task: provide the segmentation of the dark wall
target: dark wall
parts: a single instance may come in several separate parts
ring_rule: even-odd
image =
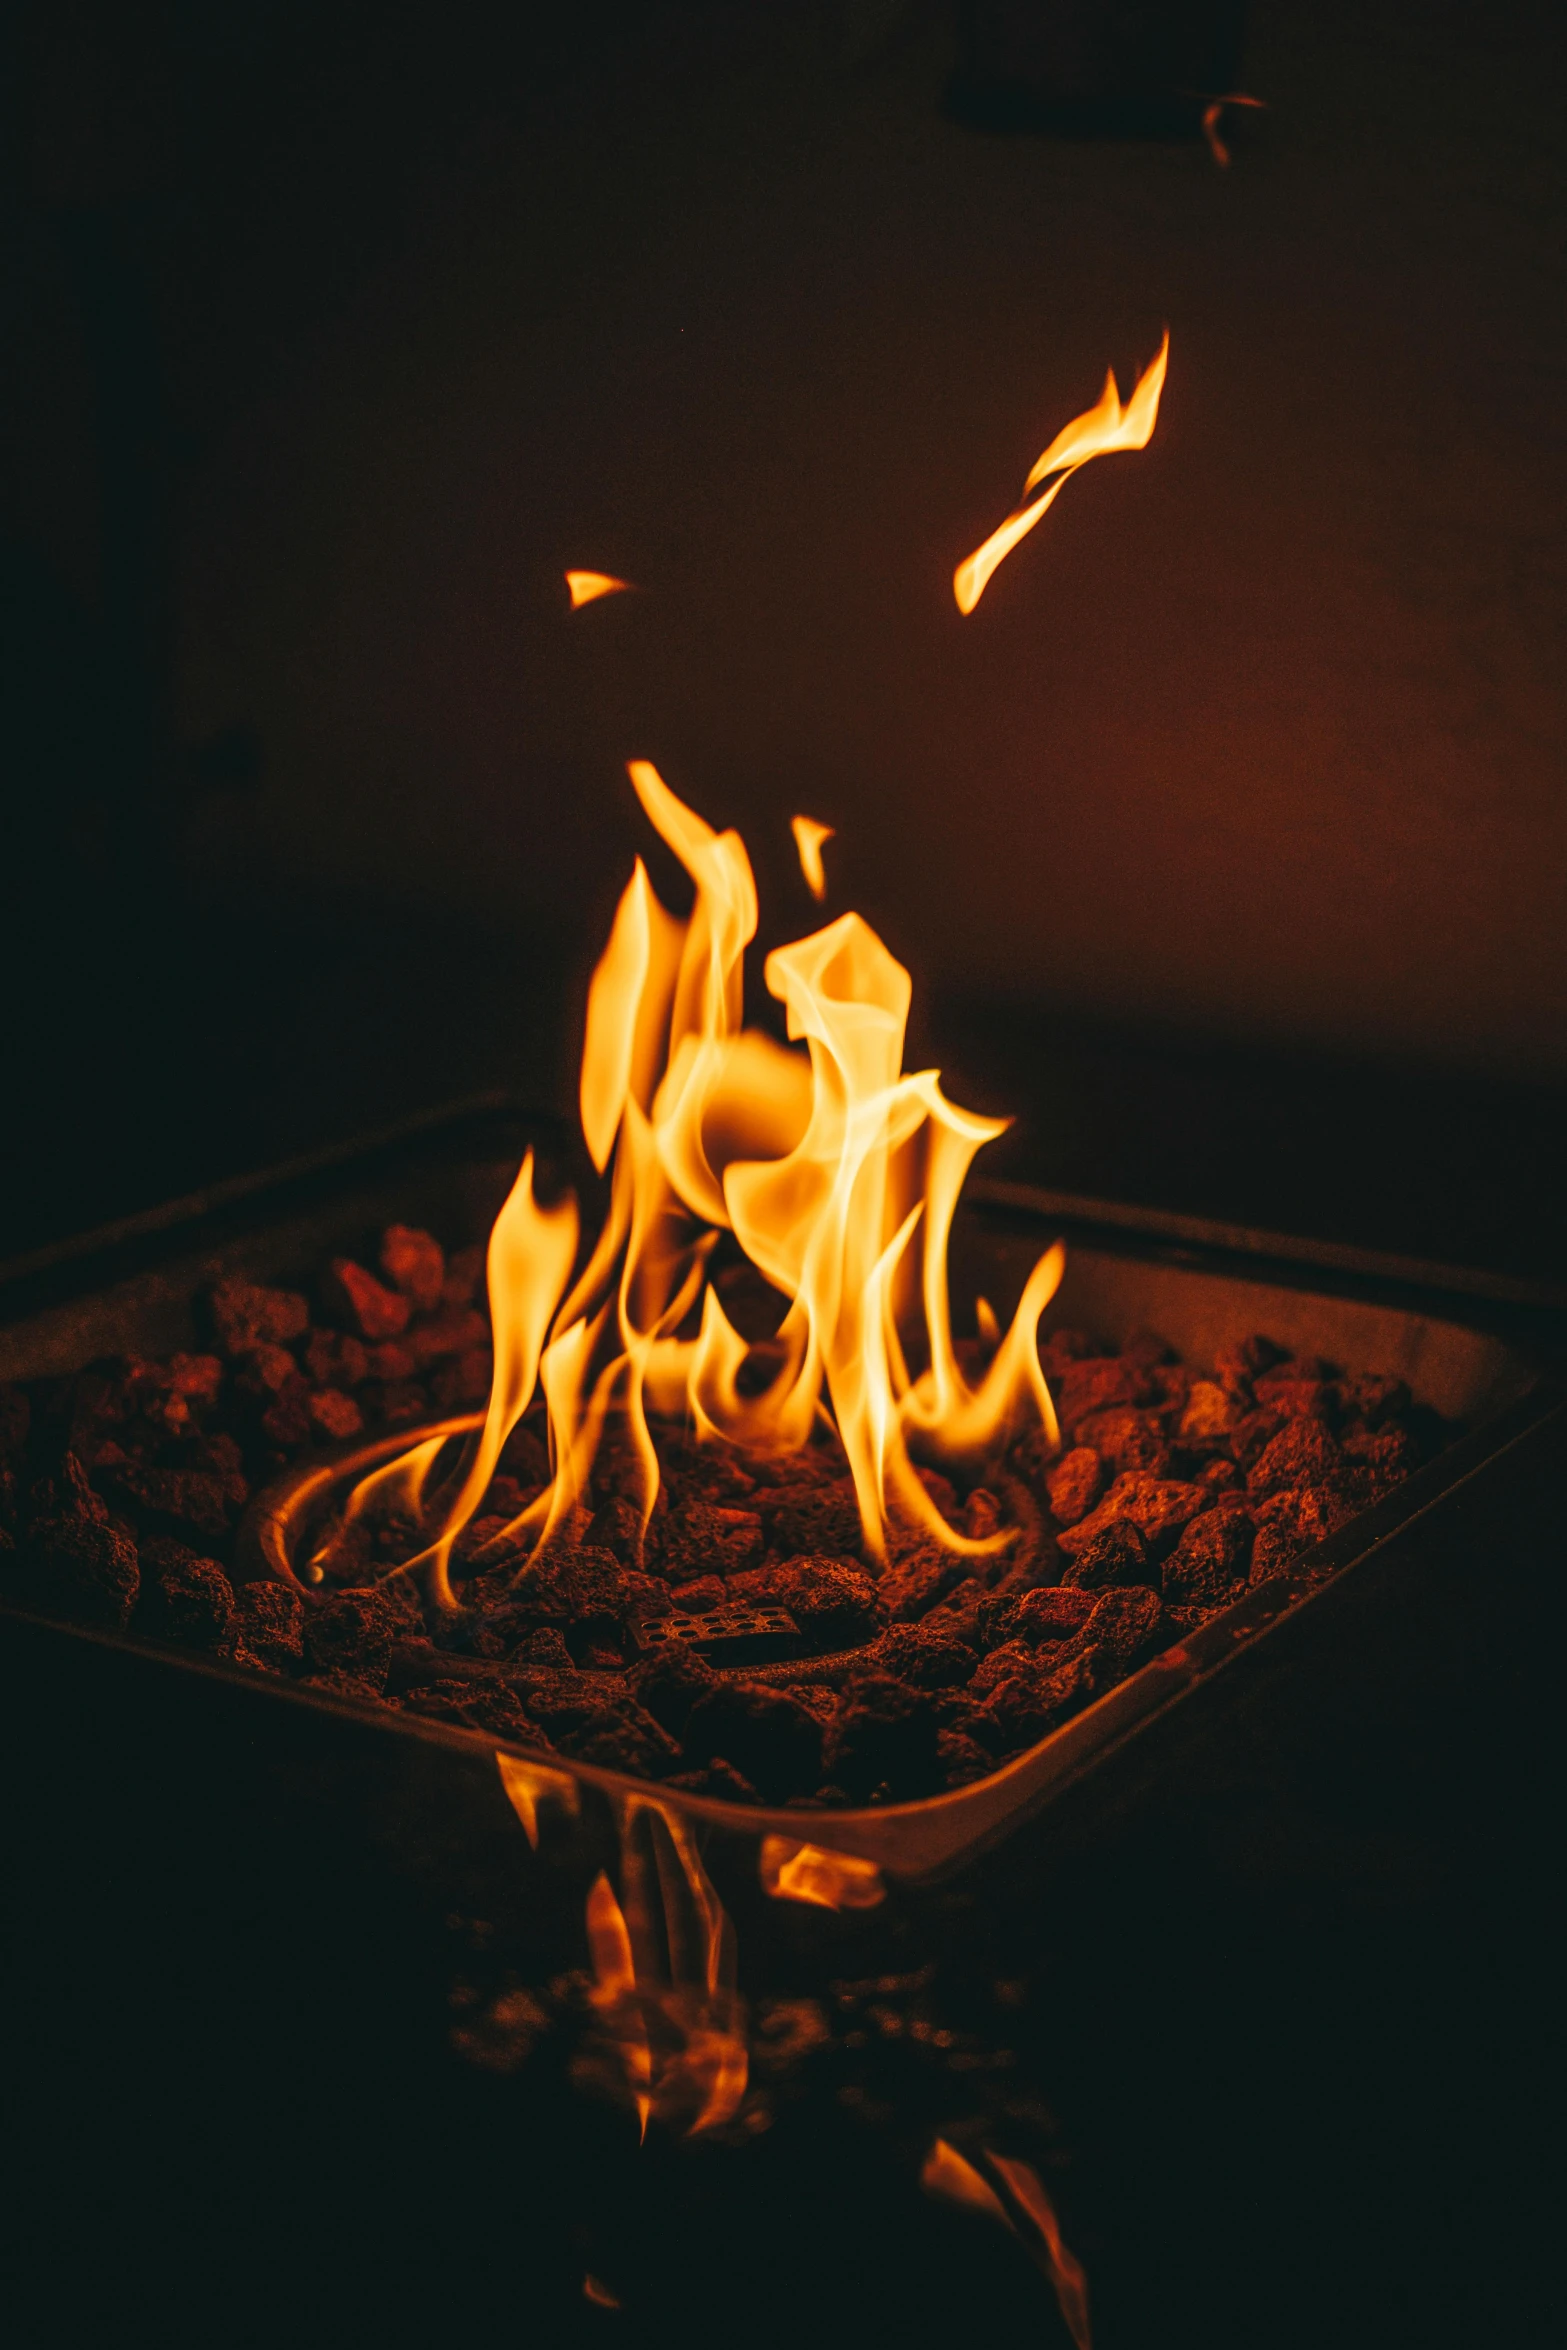
[[[355,903],[371,922],[513,938],[543,967],[581,973],[640,834],[618,762],[651,754],[706,813],[746,829],[775,936],[808,918],[785,831],[797,808],[836,824],[835,897],[878,919],[931,998],[1002,998],[1047,1011],[1553,1078],[1567,1072],[1563,482],[1561,12],[1534,5],[1257,6],[1242,70],[1271,111],[1239,121],[1230,171],[1193,145],[987,136],[943,114],[953,29],[928,0],[492,9],[478,1],[250,0],[225,8],[79,1],[6,19],[5,710],[12,779],[6,922],[42,926],[63,965],[135,901],[150,937],[204,922],[232,939],[303,902]],[[1034,456],[1116,366],[1124,388],[1169,323],[1171,377],[1153,446],[1089,468],[961,620],[950,571],[1008,509]],[[569,615],[559,576],[572,563],[624,573],[644,592]]]
[[[931,983],[1432,1058],[1560,1070],[1567,1062],[1564,620],[1561,37],[1555,12],[1406,5],[1256,10],[1246,74],[1273,111],[1227,174],[1200,149],[989,139],[941,120],[939,27],[849,71],[806,17],[572,88],[527,116],[213,449],[191,496],[183,696],[195,729],[243,709],[266,738],[272,780],[229,852],[558,923],[625,861],[631,831],[615,758],[648,751],[708,809],[775,847],[797,806],[840,825],[837,872]],[[1170,323],[1170,385],[1154,446],[1083,474],[965,622],[950,600],[951,565],[1006,512],[1034,455],[1116,364],[1125,385]],[[625,572],[645,597],[567,618],[558,583],[568,562]]]

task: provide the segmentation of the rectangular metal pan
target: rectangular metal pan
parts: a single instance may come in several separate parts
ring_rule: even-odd
[[[1561,1426],[1562,1317],[1554,1297],[1441,1286],[1438,1270],[1365,1257],[1329,1266],[1306,1244],[1169,1220],[1009,1186],[979,1187],[954,1244],[955,1297],[981,1289],[1005,1313],[1041,1247],[1065,1231],[1069,1269],[1046,1323],[1084,1327],[1113,1342],[1152,1328],[1197,1366],[1254,1330],[1353,1368],[1392,1372],[1465,1433],[1444,1454],[1285,1576],[1261,1586],[1022,1756],[977,1784],[914,1804],[829,1812],[734,1806],[640,1784],[589,1766],[568,1766],[577,1791],[615,1801],[637,1791],[686,1814],[708,1835],[812,1841],[872,1862],[890,1878],[914,1882],[943,1874],[1055,1807],[1135,1749],[1141,1769],[1186,1742],[1176,1733],[1246,1661],[1286,1662],[1297,1647],[1331,1677],[1333,1645],[1320,1632],[1350,1587],[1361,1604],[1410,1604],[1396,1561],[1432,1514],[1462,1510],[1464,1489],[1545,1423]],[[60,1375],[113,1351],[165,1352],[192,1342],[194,1296],[221,1272],[307,1280],[332,1250],[357,1248],[384,1221],[427,1222],[452,1242],[482,1238],[529,1138],[549,1146],[550,1123],[487,1101],[389,1137],[124,1225],[0,1274],[0,1378]],[[18,1619],[0,1628],[0,1672],[37,1670],[39,1643],[117,1652],[152,1706],[173,1674],[243,1690],[243,1710],[309,1707],[359,1727],[366,1763],[399,1741],[405,1774],[421,1747],[492,1758],[494,1742],[124,1640]],[[89,1677],[101,1687],[111,1658],[99,1653]]]

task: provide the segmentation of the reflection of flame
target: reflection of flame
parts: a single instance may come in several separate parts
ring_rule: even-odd
[[[743,2004],[737,1992],[734,1930],[701,1863],[690,1829],[677,1810],[648,1798],[627,1795],[617,1802],[621,1857],[621,1899],[601,1872],[587,1897],[586,1925],[596,1985],[592,1995],[625,2090],[636,2107],[643,2136],[652,2117],[693,2135],[730,2121],[744,2097],[749,2073]]]
[[[1050,2279],[1067,2329],[1078,2350],[1091,2350],[1086,2279],[1083,2268],[1063,2242],[1054,2207],[1036,2172],[1030,2164],[986,2151],[986,2157],[1028,2225],[1023,2227],[984,2176],[946,2141],[937,2136],[921,2170],[921,2186],[933,2196],[984,2212],[1012,2229]]]
[[[1064,2320],[1078,2350],[1090,2350],[1086,2275],[1080,2263],[1064,2244],[1055,2210],[1036,2172],[1027,2163],[992,2153],[987,2157],[1037,2231],[1043,2264],[1051,2278]]]
[[[567,1290],[578,1238],[575,1204],[538,1205],[528,1158],[491,1234],[488,1265],[496,1366],[486,1422],[462,1476],[442,1497],[440,1535],[420,1557],[438,1602],[451,1604],[447,1561],[538,1381],[548,1408],[554,1478],[507,1530],[513,1538],[546,1539],[583,1494],[607,1417],[617,1416],[639,1465],[643,1516],[651,1516],[660,1476],[646,1412],[688,1418],[700,1437],[789,1452],[805,1445],[828,1407],[854,1479],[867,1555],[881,1559],[893,1515],[957,1552],[992,1550],[1007,1534],[973,1540],[946,1524],[914,1470],[907,1439],[936,1454],[979,1456],[1029,1415],[1057,1434],[1037,1347],[1037,1323],[1062,1274],[1059,1246],[1040,1260],[978,1386],[968,1384],[952,1340],[945,1257],[959,1193],[975,1151],[1005,1128],[953,1106],[934,1072],[902,1073],[910,975],[854,913],[768,956],[765,981],[785,1009],[793,1051],[742,1024],[742,959],[757,927],[756,885],[739,835],[713,831],[641,760],[629,770],[644,811],[695,883],[694,909],[683,923],[665,912],[638,860],[590,988],[581,1081],[582,1128],[595,1166],[612,1169],[608,1215],[589,1258]],[[754,1358],[706,1280],[707,1256],[725,1228],[787,1303],[775,1340]],[[896,1316],[916,1300],[923,1316],[920,1357],[911,1368]]]
[[[1025,496],[1043,481],[1049,484],[1040,497],[1019,507],[955,572],[953,586],[958,609],[966,615],[974,610],[992,573],[1049,508],[1073,472],[1097,455],[1145,447],[1153,434],[1167,366],[1169,337],[1166,331],[1159,354],[1139,378],[1129,401],[1122,408],[1113,372],[1109,372],[1098,404],[1065,426],[1036,463],[1025,482]]]
[[[520,1819],[534,1851],[539,1847],[539,1810],[546,1801],[558,1803],[572,1818],[580,1815],[580,1799],[577,1781],[567,1773],[500,1750],[495,1755],[503,1787]]]
[[[826,896],[827,883],[822,856],[822,848],[826,841],[834,837],[834,829],[808,817],[796,815],[790,821],[803,875],[814,898],[820,903]]]
[[[836,1910],[876,1907],[886,1895],[878,1867],[872,1861],[776,1835],[763,1837],[759,1855],[759,1873],[764,1890],[774,1897]]]
[[[1235,92],[1222,95],[1211,100],[1205,107],[1202,118],[1202,128],[1215,162],[1222,168],[1227,168],[1231,160],[1230,151],[1222,136],[1221,130],[1223,111],[1226,106],[1236,106],[1247,109],[1266,110],[1267,103],[1244,93]]]
[[[589,570],[569,570],[564,574],[573,609],[612,594],[628,591],[630,583],[612,576]]]

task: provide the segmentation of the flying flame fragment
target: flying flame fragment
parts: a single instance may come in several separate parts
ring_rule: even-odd
[[[795,815],[790,821],[803,875],[813,897],[820,903],[826,898],[827,882],[822,857],[824,843],[835,836],[834,828],[802,815]]]
[[[613,576],[590,570],[569,570],[564,574],[573,610],[607,596],[630,591],[631,584]]]
[[[1042,482],[1049,483],[1040,497],[1019,506],[955,572],[953,586],[958,609],[966,616],[973,611],[995,569],[1047,511],[1073,473],[1095,456],[1144,448],[1152,437],[1167,369],[1169,336],[1166,330],[1159,353],[1138,379],[1130,399],[1123,408],[1112,369],[1096,407],[1075,418],[1061,431],[1032,468],[1024,485],[1025,499]]]

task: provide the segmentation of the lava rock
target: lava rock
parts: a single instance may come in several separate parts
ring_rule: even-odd
[[[1187,1525],[1173,1554],[1164,1563],[1162,1581],[1165,1599],[1176,1605],[1210,1608],[1223,1603],[1247,1578],[1255,1529],[1248,1511],[1237,1503],[1225,1503],[1203,1513]]]
[[[500,1470],[513,1476],[523,1488],[536,1488],[548,1482],[550,1471],[546,1445],[533,1427],[520,1423],[511,1432],[502,1448],[498,1465]]]
[[[212,1539],[225,1538],[230,1529],[231,1513],[223,1479],[201,1470],[158,1468],[130,1460],[106,1473],[105,1480],[116,1494],[131,1502],[136,1520],[150,1529],[190,1530]]]
[[[440,1361],[489,1346],[489,1329],[482,1316],[471,1308],[447,1308],[431,1320],[413,1323],[405,1333],[403,1342],[421,1371]]]
[[[1078,1447],[1092,1450],[1116,1475],[1131,1470],[1144,1470],[1158,1477],[1168,1474],[1170,1451],[1158,1421],[1151,1413],[1128,1406],[1119,1406],[1090,1415],[1079,1423],[1075,1433]]]
[[[1288,1359],[1287,1351],[1262,1334],[1254,1334],[1224,1349],[1216,1357],[1214,1369],[1215,1378],[1226,1387],[1249,1392],[1252,1380]]]
[[[536,1746],[548,1743],[514,1689],[499,1680],[445,1678],[422,1682],[407,1689],[399,1699],[402,1710],[422,1718],[443,1721],[484,1735]]]
[[[1328,1483],[1343,1463],[1338,1445],[1321,1421],[1308,1417],[1290,1418],[1260,1451],[1246,1475],[1247,1494],[1257,1501],[1277,1492]]]
[[[1350,1500],[1332,1487],[1301,1487],[1272,1494],[1255,1509],[1256,1534],[1251,1557],[1250,1580],[1255,1585],[1291,1566],[1303,1553],[1338,1530],[1356,1514]]]
[[[723,1801],[754,1806],[762,1800],[758,1790],[724,1758],[716,1756],[708,1766],[671,1775],[666,1783],[672,1788]]]
[[[693,1707],[719,1687],[718,1677],[701,1654],[678,1648],[658,1653],[640,1661],[628,1674],[628,1686],[639,1703],[674,1737],[683,1740]]]
[[[1140,1528],[1129,1517],[1104,1522],[1074,1554],[1063,1572],[1063,1586],[1091,1593],[1114,1585],[1141,1585],[1150,1582],[1150,1547]]]
[[[667,1777],[681,1762],[681,1749],[675,1740],[635,1701],[627,1698],[612,1706],[602,1706],[582,1722],[559,1732],[560,1750],[576,1760],[637,1777],[656,1779]]]
[[[877,1601],[893,1622],[914,1622],[923,1618],[972,1576],[974,1562],[931,1538],[904,1537],[889,1542],[889,1560],[876,1584]]]
[[[1341,1378],[1338,1383],[1339,1406],[1345,1419],[1355,1421],[1368,1428],[1377,1429],[1390,1419],[1398,1419],[1410,1411],[1412,1400],[1408,1386],[1401,1378],[1370,1373]]]
[[[266,1579],[240,1586],[234,1595],[234,1637],[263,1668],[286,1673],[298,1667],[303,1660],[303,1603],[299,1592],[280,1582]]]
[[[895,1797],[916,1797],[930,1791],[941,1780],[937,1750],[938,1720],[929,1697],[881,1674],[857,1675],[844,1686],[823,1742],[823,1765],[829,1781],[864,1799],[885,1788]]]
[[[346,1314],[359,1337],[373,1344],[400,1338],[408,1325],[411,1311],[409,1299],[399,1291],[388,1289],[363,1267],[347,1257],[334,1257],[323,1287],[331,1307]]]
[[[45,1479],[35,1491],[36,1511],[19,1554],[26,1571],[22,1596],[45,1613],[62,1615],[72,1622],[121,1631],[128,1625],[139,1594],[140,1572],[136,1548],[126,1530],[111,1521],[105,1505],[92,1490],[77,1456],[67,1450],[56,1476]]]
[[[728,1586],[729,1597],[785,1608],[811,1646],[820,1652],[868,1638],[886,1619],[886,1608],[877,1586],[863,1570],[828,1556],[795,1557],[778,1565],[760,1568],[732,1577]]]
[[[1077,1523],[1091,1510],[1099,1498],[1103,1484],[1103,1467],[1098,1452],[1088,1445],[1080,1445],[1067,1452],[1045,1478],[1045,1489],[1051,1511],[1059,1526],[1068,1527]]]
[[[1096,1601],[1087,1588],[1061,1585],[1038,1587],[1026,1592],[1014,1602],[1010,1636],[1033,1644],[1048,1643],[1074,1638],[1091,1619]]]
[[[1105,1591],[1082,1633],[1083,1653],[1096,1656],[1096,1686],[1103,1688],[1129,1673],[1167,1643],[1168,1628],[1159,1594],[1150,1588],[1128,1588]]]
[[[545,1626],[533,1631],[518,1643],[513,1653],[515,1663],[556,1671],[572,1670],[573,1660],[561,1632],[555,1626]]]
[[[952,1728],[937,1732],[937,1753],[945,1787],[953,1790],[971,1784],[988,1775],[993,1767],[991,1756],[974,1738]]]
[[[304,1647],[314,1674],[347,1673],[384,1688],[394,1643],[405,1620],[401,1610],[392,1606],[379,1590],[348,1590],[310,1609],[304,1620]]]
[[[641,1511],[629,1501],[618,1496],[613,1496],[597,1509],[590,1525],[588,1539],[591,1546],[609,1551],[625,1565],[641,1566],[644,1554],[646,1530]]]
[[[609,1551],[588,1545],[553,1550],[535,1558],[514,1585],[507,1612],[519,1630],[550,1624],[562,1632],[574,1654],[580,1657],[588,1646],[613,1646],[622,1634],[629,1616],[637,1608],[662,1603],[662,1591],[652,1578],[627,1572]]]
[[[781,1802],[810,1791],[821,1778],[822,1730],[819,1721],[790,1693],[755,1681],[722,1682],[697,1700],[688,1717],[683,1742],[688,1759],[703,1765],[720,1756],[733,1765],[769,1800]]]
[[[1374,1497],[1379,1497],[1413,1473],[1422,1464],[1421,1446],[1406,1427],[1396,1426],[1346,1429],[1340,1440],[1341,1451],[1348,1462],[1370,1471]]]
[[[969,1693],[976,1701],[985,1698],[1006,1680],[1019,1676],[1031,1681],[1037,1670],[1033,1649],[1025,1641],[1009,1639],[991,1650],[979,1663],[969,1679]]]
[[[786,1489],[782,1494],[757,1496],[764,1515],[766,1537],[772,1548],[784,1556],[860,1557],[862,1530],[852,1479],[841,1477],[804,1491]]]
[[[393,1223],[383,1234],[379,1255],[380,1268],[394,1288],[406,1296],[415,1312],[432,1313],[442,1302],[447,1270],[444,1252],[438,1240],[425,1230]]]
[[[1254,1391],[1259,1407],[1279,1412],[1285,1419],[1312,1418],[1326,1422],[1336,1416],[1339,1404],[1338,1384],[1316,1377],[1298,1375],[1294,1366],[1290,1365],[1254,1382]]]
[[[199,1555],[182,1543],[164,1538],[154,1538],[140,1544],[141,1587],[136,1615],[137,1628],[153,1637],[195,1647],[218,1649],[230,1639],[235,1623],[235,1595],[228,1577],[216,1561]]]
[[[1194,1380],[1190,1387],[1184,1409],[1177,1424],[1178,1440],[1188,1448],[1202,1448],[1227,1441],[1241,1414],[1234,1391],[1217,1381]]]
[[[1085,1655],[1068,1660],[1053,1669],[1041,1670],[1025,1651],[1026,1662],[994,1683],[977,1709],[952,1726],[999,1758],[1031,1746],[1092,1699],[1097,1686],[1092,1660]]]
[[[306,1408],[312,1427],[318,1436],[330,1442],[343,1442],[362,1432],[364,1425],[363,1415],[357,1403],[340,1389],[324,1388],[309,1395]]]
[[[939,1623],[926,1622],[916,1626],[895,1624],[883,1632],[867,1655],[867,1662],[914,1687],[929,1690],[962,1687],[973,1675],[977,1662],[974,1650]]]
[[[1143,1406],[1157,1397],[1157,1384],[1151,1380],[1147,1366],[1123,1355],[1070,1362],[1061,1373],[1058,1412],[1060,1422],[1076,1442],[1078,1426],[1092,1415],[1116,1406]]]
[[[332,1330],[316,1329],[311,1332],[305,1352],[305,1367],[311,1382],[317,1387],[347,1390],[359,1386],[370,1374],[370,1354],[362,1341],[352,1335]]]
[[[310,1323],[307,1299],[295,1292],[264,1286],[235,1277],[217,1283],[206,1301],[220,1350],[232,1358],[245,1357],[261,1346],[286,1346],[303,1337]]]
[[[1076,1526],[1065,1530],[1057,1537],[1059,1548],[1069,1557],[1077,1559],[1108,1525],[1124,1520],[1137,1528],[1155,1555],[1173,1547],[1182,1528],[1208,1504],[1203,1489],[1184,1481],[1159,1478],[1142,1471],[1132,1471],[1119,1476],[1097,1508]]]
[[[689,1500],[663,1524],[658,1547],[661,1570],[671,1582],[685,1582],[707,1574],[739,1575],[761,1556],[765,1542],[762,1518],[755,1512],[730,1505]]]

